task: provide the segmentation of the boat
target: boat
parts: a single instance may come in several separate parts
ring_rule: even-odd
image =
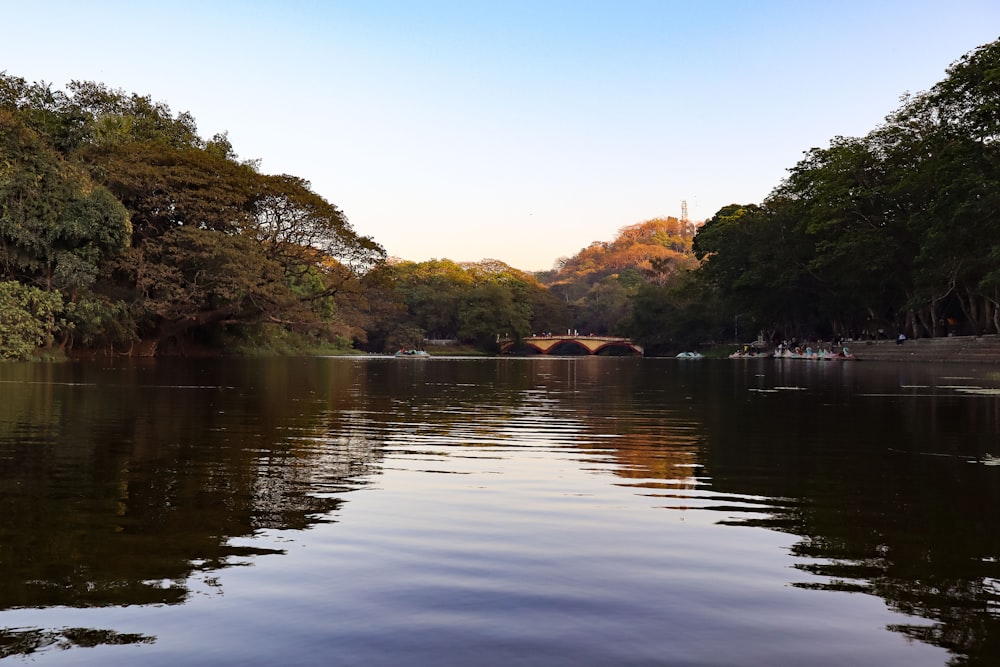
[[[815,360],[823,361],[826,360],[854,360],[854,356],[847,347],[843,347],[839,353],[824,349],[814,350],[810,347],[806,347],[805,350],[797,347],[793,349],[777,349],[773,354],[774,359],[792,359]]]
[[[396,352],[394,356],[398,358],[426,358],[431,356],[429,353],[423,350],[412,350],[403,348]]]
[[[702,354],[698,352],[681,352],[676,355],[676,358],[681,359],[699,359],[704,358]]]
[[[729,359],[738,359],[763,358],[772,356],[768,353],[759,353],[755,350],[746,351],[738,350],[729,355]]]

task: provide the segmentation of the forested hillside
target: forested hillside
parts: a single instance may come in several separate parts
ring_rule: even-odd
[[[653,219],[622,228],[611,242],[595,242],[572,257],[560,260],[555,270],[537,275],[559,301],[565,303],[572,313],[571,328],[588,333],[625,335],[631,317],[634,298],[642,285],[667,285],[698,265],[691,249],[696,227],[691,223],[674,217]]]
[[[497,351],[497,336],[519,340],[528,335],[573,330],[598,334],[623,334],[631,316],[632,301],[642,284],[664,284],[698,265],[691,249],[694,227],[675,218],[656,219],[626,227],[611,242],[595,242],[573,257],[561,261],[558,270],[529,274],[497,260],[460,263],[445,259],[417,263],[391,259],[365,280],[370,289],[382,289],[381,297],[368,299],[379,304],[380,315],[369,332],[366,348],[376,351],[421,345],[424,338],[454,340],[487,351]]]

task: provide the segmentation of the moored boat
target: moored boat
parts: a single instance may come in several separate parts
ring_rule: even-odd
[[[403,348],[396,352],[394,356],[398,358],[425,358],[431,356],[429,353],[423,350],[412,350]]]
[[[772,356],[770,353],[763,352],[759,353],[755,350],[746,351],[738,350],[730,354],[727,358],[734,359],[768,358]]]
[[[814,350],[810,347],[805,348],[805,351],[797,347],[793,349],[776,349],[772,356],[776,359],[792,359],[815,360],[821,361],[826,360],[853,360],[854,356],[847,347],[843,347],[839,352],[824,349]]]

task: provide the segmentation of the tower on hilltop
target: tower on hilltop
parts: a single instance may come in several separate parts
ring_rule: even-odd
[[[693,236],[695,231],[695,225],[692,224],[689,218],[687,201],[682,199],[681,206],[681,216],[680,218],[681,228],[686,235]]]

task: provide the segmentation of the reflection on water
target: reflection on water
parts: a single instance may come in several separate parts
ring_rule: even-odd
[[[0,655],[78,661],[141,660],[146,664],[504,664],[519,661],[531,664],[1000,664],[1000,373],[989,369],[761,360],[683,363],[672,360],[571,358],[417,360],[359,359],[0,365]]]
[[[80,647],[95,647],[101,645],[147,644],[154,643],[155,638],[136,634],[128,634],[118,633],[111,630],[99,630],[83,628],[67,628],[57,631],[44,631],[36,628],[27,630],[16,630],[6,629],[0,630],[0,659],[15,656],[26,656],[50,649],[66,649]]]

